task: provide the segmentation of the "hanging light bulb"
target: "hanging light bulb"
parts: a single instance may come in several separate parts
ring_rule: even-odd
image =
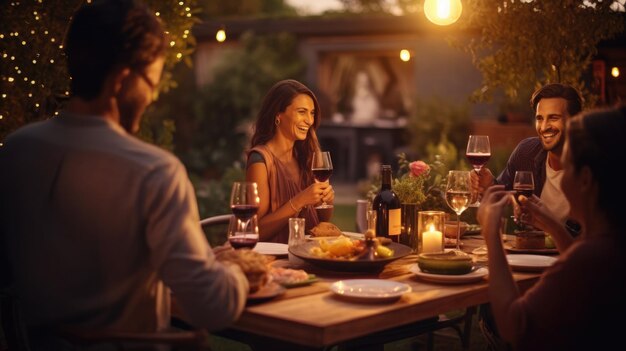
[[[619,77],[620,73],[619,68],[617,67],[612,67],[611,71],[611,75],[615,78]]]
[[[428,20],[435,24],[443,26],[452,24],[460,18],[462,11],[462,5],[461,0],[425,0],[424,7],[424,12]]]
[[[221,43],[222,41],[223,43],[226,39],[226,33],[224,27],[222,27],[217,31],[216,36],[216,40]]]
[[[403,62],[407,62],[410,60],[411,56],[411,54],[409,50],[403,49],[400,52],[400,58]]]

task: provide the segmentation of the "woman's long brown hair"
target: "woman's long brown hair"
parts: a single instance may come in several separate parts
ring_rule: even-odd
[[[277,82],[267,93],[264,98],[260,109],[258,113],[254,133],[251,140],[251,148],[259,145],[266,144],[276,133],[277,127],[275,123],[276,117],[285,110],[293,101],[296,96],[300,94],[305,94],[311,97],[314,103],[315,112],[313,126],[309,129],[305,140],[297,140],[294,145],[293,154],[300,168],[303,185],[307,185],[313,182],[313,177],[310,166],[312,161],[313,153],[319,150],[319,144],[316,132],[321,120],[321,111],[317,99],[311,90],[303,84],[295,80],[289,79]]]

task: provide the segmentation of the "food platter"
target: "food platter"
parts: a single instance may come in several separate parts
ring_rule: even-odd
[[[310,241],[301,245],[289,248],[289,252],[295,256],[311,264],[327,270],[336,271],[363,272],[373,272],[382,270],[386,264],[408,255],[413,251],[410,247],[397,243],[390,243],[387,247],[393,250],[394,254],[390,257],[386,258],[378,258],[372,261],[336,259],[323,258],[310,254],[310,249],[319,245],[317,241]]]
[[[347,237],[351,239],[361,240],[364,239],[364,234],[360,233],[352,232],[342,232],[342,235]],[[305,237],[309,240],[323,240],[321,239],[328,240],[333,240],[339,238],[339,236],[320,236],[318,237],[310,235],[308,235]]]

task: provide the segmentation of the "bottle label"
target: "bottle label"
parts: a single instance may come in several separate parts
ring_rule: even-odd
[[[401,209],[399,208],[397,209],[389,209],[388,211],[389,219],[388,226],[389,224],[388,234],[389,236],[396,235],[400,235],[401,233]]]

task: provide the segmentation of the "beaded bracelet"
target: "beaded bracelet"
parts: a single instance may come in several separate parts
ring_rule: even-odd
[[[290,207],[296,212],[294,213],[298,213],[301,211],[301,207],[300,209],[296,208],[292,202],[291,198],[289,201],[289,203]]]

